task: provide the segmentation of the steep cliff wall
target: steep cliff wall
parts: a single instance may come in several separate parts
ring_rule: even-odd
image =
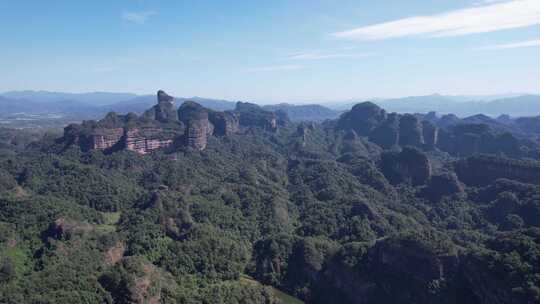
[[[187,101],[180,106],[178,111],[180,120],[186,125],[185,144],[189,147],[198,150],[202,150],[206,148],[208,135],[212,135],[214,130],[209,121],[208,110],[195,102]]]
[[[222,136],[233,134],[239,131],[239,120],[238,115],[232,112],[221,112],[211,111],[209,114],[209,121],[213,124],[214,128],[214,134]]]
[[[498,179],[503,178],[519,181],[527,183],[540,184],[540,162],[534,161],[525,161],[489,155],[476,155],[461,160],[456,163],[455,168],[460,180],[469,185],[481,186],[489,184]]]
[[[238,102],[235,109],[235,113],[239,116],[239,122],[240,126],[247,127],[256,127],[261,128],[267,131],[274,132],[278,131],[278,118],[276,113],[264,110],[257,105],[249,103]]]
[[[158,149],[166,148],[172,145],[174,141],[176,134],[173,132],[166,132],[162,129],[156,128],[133,128],[125,131],[124,147],[128,150],[130,150],[144,155]]]
[[[425,154],[415,148],[405,147],[400,153],[392,152],[383,153],[381,156],[381,170],[387,179],[393,184],[404,183],[409,183],[415,186],[425,184],[430,178],[432,171],[430,160]]]

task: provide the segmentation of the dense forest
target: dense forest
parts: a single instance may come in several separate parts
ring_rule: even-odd
[[[318,123],[289,121],[284,113],[277,113],[269,125],[259,123],[271,115],[255,106],[243,104],[233,113],[207,111],[207,116],[196,114],[204,110],[191,103],[187,120],[168,129],[185,130],[187,145],[176,144],[144,154],[109,144],[98,148],[80,140],[80,132],[91,133],[88,128],[129,128],[142,124],[160,126],[159,112],[167,114],[162,120],[182,121],[182,112],[159,111],[161,103],[145,117],[108,115],[103,121],[69,126],[64,135],[0,129],[0,303],[301,303],[490,303],[540,303],[540,151],[535,133],[498,122],[468,122],[449,116],[390,114],[371,103],[358,104],[338,119]],[[191,117],[224,122],[223,132],[219,134],[217,121],[203,143]],[[238,117],[238,129],[228,133],[228,123]]]

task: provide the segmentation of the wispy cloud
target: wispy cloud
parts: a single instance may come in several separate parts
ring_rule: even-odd
[[[482,50],[493,50],[508,49],[512,49],[529,47],[540,46],[540,39],[538,40],[531,40],[515,42],[504,44],[500,44],[485,46],[479,47],[475,49]]]
[[[157,12],[153,11],[141,11],[139,12],[123,12],[121,17],[122,19],[123,20],[127,22],[139,24],[143,24],[147,22],[149,18],[157,14]]]
[[[304,68],[304,66],[298,65],[276,65],[272,66],[265,66],[252,68],[245,70],[248,72],[267,72],[280,71],[284,71],[299,70]]]
[[[416,16],[383,23],[376,24],[335,33],[331,36],[344,39],[373,40],[413,36],[442,37],[457,36],[498,31],[501,30],[518,28],[531,26],[540,24],[540,0],[515,0],[502,3],[496,3],[487,5],[451,11],[440,14],[428,16]]]
[[[317,60],[332,59],[355,58],[363,58],[372,56],[374,54],[364,53],[336,53],[314,52],[303,52],[299,53],[293,53],[286,57],[286,59],[293,60]]]

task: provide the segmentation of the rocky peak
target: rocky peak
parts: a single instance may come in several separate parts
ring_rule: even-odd
[[[190,101],[186,101],[179,107],[178,112],[179,119],[186,125],[185,142],[187,146],[197,150],[202,150],[206,148],[207,142],[207,136],[213,133],[213,126],[210,125],[208,110],[196,102]]]
[[[278,129],[278,117],[275,112],[267,111],[255,104],[242,102],[238,102],[236,105],[235,111],[239,116],[239,121],[241,126],[250,127],[258,127],[263,129],[267,131],[276,132]],[[279,120],[281,121],[285,120],[282,113]]]
[[[160,89],[157,93],[157,99],[158,103],[153,107],[144,113],[143,116],[149,119],[154,120],[165,123],[179,120],[173,103],[174,97],[170,96]]]
[[[240,122],[240,115],[244,115],[244,120],[269,130],[277,130],[277,119],[275,113],[263,110],[256,105],[239,103],[238,107],[239,111],[229,111],[223,112],[210,110],[193,101],[186,101],[176,110],[173,103],[174,98],[160,89],[157,93],[157,104],[147,111],[140,118],[136,114],[120,115],[111,112],[103,119],[99,121],[86,121],[81,124],[72,124],[65,128],[63,142],[67,145],[79,145],[84,151],[93,150],[103,150],[110,152],[121,150],[130,150],[143,155],[159,149],[186,146],[198,150],[202,150],[206,148],[208,136],[216,135],[223,136],[235,133],[239,130]]]
[[[371,131],[382,123],[387,118],[386,111],[378,106],[371,102],[364,102],[356,105],[348,112],[341,116],[338,122],[338,128],[343,129],[352,129],[356,131],[359,135],[368,135]]]
[[[424,144],[422,125],[420,121],[416,116],[410,114],[406,114],[401,116],[399,124],[400,128],[399,142],[401,146],[414,146],[419,147]]]
[[[167,102],[172,103],[174,100],[174,98],[162,90],[159,90],[157,93],[158,103],[165,102]]]

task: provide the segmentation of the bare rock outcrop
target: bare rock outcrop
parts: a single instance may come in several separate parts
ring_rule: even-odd
[[[105,274],[99,278],[99,282],[107,291],[111,292],[115,303],[150,304],[157,304],[161,303],[164,293],[172,293],[177,287],[176,282],[170,273],[165,272],[144,259],[139,257],[127,257],[116,263],[114,272]],[[114,273],[120,273],[120,275],[112,274]],[[117,292],[121,290],[125,292]]]
[[[426,121],[422,121],[422,125],[423,137],[426,148],[431,149],[435,149],[438,143],[439,128],[434,124],[432,122]]]
[[[162,129],[158,128],[135,128],[126,130],[125,135],[125,149],[136,152],[140,154],[147,154],[155,150],[161,149],[169,147],[174,143],[174,139],[176,135],[174,132],[166,132]]]
[[[381,125],[377,127],[370,133],[369,137],[370,141],[375,143],[385,149],[389,149],[398,145],[400,136],[400,128],[399,117],[396,113],[388,114],[387,119]]]
[[[214,128],[214,134],[221,136],[229,135],[238,132],[239,128],[239,120],[238,116],[233,112],[225,111],[227,112],[222,112],[210,111],[209,114],[209,121],[213,124]]]
[[[210,125],[208,110],[197,103],[190,101],[185,101],[178,110],[179,118],[186,126],[185,139],[185,145],[196,150],[202,150],[206,148],[208,135],[213,134],[213,126]]]
[[[178,119],[177,113],[173,104],[174,98],[160,89],[157,93],[157,97],[158,103],[153,107],[144,113],[143,116],[149,119],[156,120],[165,123],[173,121],[177,121]]]
[[[261,128],[267,131],[274,132],[278,131],[278,118],[275,112],[267,111],[255,104],[242,102],[238,102],[236,105],[235,111],[239,116],[240,126],[247,127],[256,127]]]
[[[104,255],[105,263],[110,266],[113,266],[119,263],[122,259],[126,250],[126,246],[124,242],[119,241],[113,246],[107,249]]]
[[[112,148],[120,142],[124,134],[124,130],[121,128],[116,128],[108,129],[100,128],[94,130],[86,139],[89,145],[89,148],[93,150],[104,150]]]
[[[420,121],[416,116],[410,114],[406,114],[401,116],[399,124],[400,126],[399,144],[402,146],[410,146],[421,147],[424,143],[422,125]]]
[[[521,160],[491,155],[476,155],[458,161],[455,165],[456,172],[461,180],[467,185],[480,186],[487,185],[497,180],[503,178],[533,184],[540,184],[540,162],[530,160]]]
[[[394,152],[386,152],[381,155],[381,170],[385,176],[392,184],[407,183],[416,186],[425,184],[431,176],[432,169],[430,161],[426,154],[415,148],[409,147],[405,147],[400,153]]]
[[[64,217],[60,217],[51,224],[46,234],[53,237],[58,239],[61,238],[68,239],[75,235],[80,235],[92,231],[95,227],[88,223],[78,221],[68,218]]]
[[[341,116],[338,122],[338,129],[352,129],[358,134],[362,136],[366,136],[370,134],[373,129],[374,129],[387,119],[386,111],[382,109],[378,106],[373,103],[369,102],[364,102],[356,105],[348,112],[347,112]]]

